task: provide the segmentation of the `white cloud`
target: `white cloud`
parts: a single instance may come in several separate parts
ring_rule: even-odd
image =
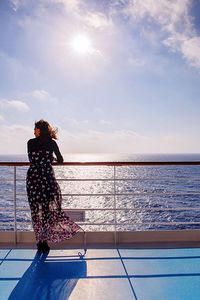
[[[2,140],[0,152],[2,153],[0,154],[23,154],[27,152],[27,142],[33,135],[33,128],[31,127],[18,124],[11,125],[7,125],[1,124],[0,127],[0,140]]]
[[[80,0],[37,0],[34,5],[34,15],[33,13],[29,16],[23,16],[18,22],[25,32],[26,30],[31,42],[31,35],[32,33],[35,40],[35,28],[40,28],[41,33],[44,28],[46,38],[45,47],[48,47],[48,51],[43,52],[44,48],[43,44],[44,42],[43,37],[40,41],[40,35],[37,35],[38,43],[34,45],[36,50],[42,58],[50,64],[56,67],[61,65],[65,72],[66,70],[66,63],[70,64],[70,59],[66,60],[67,52],[72,57],[74,53],[71,41],[78,35],[87,35],[91,41],[91,46],[87,53],[95,60],[100,58],[100,61],[105,60],[103,52],[100,48],[96,38],[98,31],[110,32],[110,28],[112,24],[111,18],[106,17],[103,13],[97,12],[90,12],[84,1]],[[55,8],[55,13],[49,8],[53,3],[57,9],[61,8],[62,13],[57,15],[57,11]],[[55,26],[52,29],[52,19],[54,19]],[[52,61],[52,57],[56,57],[56,61]],[[24,5],[22,2],[19,6]],[[75,59],[77,60],[77,54]],[[85,57],[84,55],[79,57]],[[41,44],[41,46],[37,46]]]
[[[102,119],[98,122],[102,125],[109,126],[113,123],[112,122],[107,120]]]
[[[59,133],[59,143],[61,147],[63,153],[71,152],[72,153],[80,152],[95,153],[161,153],[181,153],[200,152],[200,141],[197,143],[196,137],[188,136],[188,137],[179,135],[175,136],[176,135],[162,135],[148,136],[142,135],[130,130],[117,130],[109,132],[99,131],[93,131],[77,132],[77,134],[72,133],[68,131],[61,129]]]
[[[190,135],[186,136],[179,135],[163,135],[147,136],[139,134],[131,130],[114,130],[110,132],[98,131],[88,131],[72,133],[59,127],[59,138],[58,143],[63,154],[68,153],[114,153],[118,154],[123,153],[189,153],[200,152],[200,141],[194,136]],[[19,124],[10,125],[0,124],[0,140],[4,141],[1,146],[0,151],[1,154],[25,154],[27,151],[27,141],[33,137],[33,128]]]
[[[138,0],[136,1],[132,0],[124,9],[124,13],[130,17],[133,22],[137,22],[144,21],[148,23],[153,22],[158,25],[157,31],[163,34],[158,34],[158,37],[164,45],[168,47],[172,51],[181,53],[182,57],[191,65],[197,68],[200,68],[200,38],[197,34],[194,27],[193,21],[191,17],[190,12],[192,2],[189,0],[176,0],[172,1],[166,0],[161,0],[157,1],[153,0]]]
[[[3,122],[5,120],[3,116],[1,114],[0,116],[0,122]]]
[[[29,106],[24,102],[20,100],[4,100],[4,99],[0,101],[0,106],[3,108],[5,108],[17,110],[21,112],[26,112],[30,110]]]
[[[185,60],[192,66],[198,68],[200,68],[200,54],[199,56],[200,50],[200,37],[198,36],[184,36],[186,35],[176,33],[165,40],[164,41],[163,43],[170,48],[173,52],[177,52],[177,51],[181,52],[182,55]]]
[[[200,68],[200,37],[192,37],[192,38],[184,40],[181,44],[181,50],[185,58],[189,61],[192,66]]]
[[[136,67],[141,67],[145,65],[146,63],[144,59],[141,59],[135,56],[131,55],[128,57],[128,63],[133,66]]]
[[[200,38],[195,30],[192,18],[190,12],[192,1],[190,0],[161,0],[157,1],[153,0],[129,0],[125,1],[121,0],[111,1],[110,2],[105,13],[99,9],[94,10],[93,6],[89,2],[82,0],[39,0],[36,5],[38,8],[37,10],[38,16],[45,16],[45,14],[48,10],[48,4],[62,5],[70,21],[65,27],[70,27],[75,34],[73,25],[71,28],[70,24],[76,24],[79,31],[81,27],[86,31],[93,32],[94,34],[103,32],[109,37],[110,32],[114,32],[119,29],[114,25],[115,17],[121,17],[122,15],[130,17],[133,23],[133,27],[138,22],[140,26],[141,34],[147,39],[151,39],[155,42],[156,31],[158,40],[172,51],[180,53],[187,62],[194,67],[199,68],[200,66],[200,57],[199,52],[200,48],[199,43]],[[30,1],[20,0],[10,0],[14,9],[17,9],[21,6],[27,5]],[[105,59],[105,54],[102,50],[95,46],[93,53]],[[131,63],[138,65],[138,61],[131,60]],[[158,25],[152,27],[152,22]],[[144,29],[144,23],[149,25]],[[35,24],[35,18],[32,23]],[[27,22],[25,18],[23,22]]]
[[[32,97],[34,97],[36,99],[40,100],[44,101],[42,100],[47,100],[49,96],[48,92],[44,90],[35,90],[31,92]]]
[[[64,116],[63,121],[66,125],[66,128],[73,131],[73,132],[77,130],[82,131],[82,132],[89,128],[93,127],[94,129],[94,125],[96,127],[111,127],[109,126],[113,124],[112,123],[111,121],[97,118],[95,122],[95,124],[90,120],[85,119],[79,120],[75,118],[71,118],[65,117]]]
[[[113,25],[112,18],[109,17],[107,13],[109,12],[107,10],[106,14],[105,14],[101,12],[93,9],[87,3],[86,1],[82,0],[51,0],[51,2],[58,4],[62,4],[64,7],[66,12],[70,14],[70,16],[71,16],[75,17],[78,21],[89,27],[101,30],[106,30],[111,29]]]
[[[78,120],[74,118],[69,118],[65,117],[63,120],[65,123],[66,121],[67,127],[71,127],[74,128],[72,127],[77,127],[82,128],[84,126],[89,124],[89,121],[87,120]]]
[[[160,24],[167,27],[169,31],[174,30],[173,26],[177,27],[180,23],[182,21],[182,25],[186,26],[187,29],[190,29],[190,24],[188,12],[190,1],[188,0],[172,0],[174,1],[166,0],[155,1],[153,0],[144,0],[146,1],[138,0],[131,0],[128,5],[125,9],[125,11],[129,12],[133,17],[138,18],[144,18],[149,17],[155,20]],[[181,17],[185,17],[185,19],[181,20]]]
[[[27,3],[27,0],[10,0],[11,5],[14,11],[17,11],[19,8]]]
[[[74,11],[74,12],[79,10],[79,6],[81,1],[79,0],[52,0],[52,2],[57,3],[63,4],[65,6],[66,10],[72,12],[70,11]]]
[[[44,102],[53,101],[51,102],[56,102],[56,98],[52,97],[47,91],[43,90],[35,90],[31,92],[30,95],[33,98],[40,101]]]
[[[100,30],[107,30],[112,29],[113,25],[112,19],[107,17],[105,14],[98,12],[89,12],[85,15],[84,20],[87,25]]]

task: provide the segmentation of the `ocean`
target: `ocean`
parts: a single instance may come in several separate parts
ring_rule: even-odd
[[[117,166],[115,172],[116,180],[114,186],[114,168],[111,166],[54,166],[55,173],[60,185],[63,197],[62,207],[67,210],[81,209],[85,211],[85,221],[81,225],[86,231],[103,231],[124,230],[128,231],[133,230],[155,230],[200,229],[200,166],[184,165],[180,166],[168,165],[164,166]],[[68,154],[64,155],[65,161],[74,162],[97,161],[95,162],[106,161],[144,161],[200,161],[200,154],[126,154],[122,155],[112,154],[91,154]],[[13,200],[14,189],[13,178],[13,167],[8,167],[0,166],[0,230],[13,230],[14,215]],[[16,197],[17,211],[17,229],[25,231],[32,230],[31,217],[26,192],[26,184],[25,182],[27,167],[17,167]],[[27,161],[27,155],[0,155],[0,161]]]

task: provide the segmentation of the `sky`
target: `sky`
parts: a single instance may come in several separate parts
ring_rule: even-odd
[[[62,153],[200,153],[199,131],[200,125],[200,0],[194,0],[69,0],[0,0],[0,154],[25,154],[27,141],[33,137],[34,122],[43,118],[59,129],[58,143]]]

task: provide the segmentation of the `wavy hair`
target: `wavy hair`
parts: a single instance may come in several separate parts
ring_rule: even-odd
[[[35,123],[35,128],[40,129],[40,138],[43,140],[45,140],[49,138],[56,139],[57,139],[57,135],[58,129],[53,127],[54,126],[52,126],[46,121],[42,119],[36,122]]]

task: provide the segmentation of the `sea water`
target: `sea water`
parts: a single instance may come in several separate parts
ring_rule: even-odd
[[[63,198],[62,207],[67,210],[78,209],[83,209],[85,212],[85,222],[81,225],[84,229],[93,231],[106,230],[146,230],[200,229],[200,224],[194,224],[200,222],[200,166],[183,165],[181,166],[170,165],[162,166],[117,166],[115,169],[115,183],[114,180],[114,170],[113,166],[54,166],[54,170],[62,192]],[[200,161],[200,154],[153,154],[149,155],[145,154],[124,155],[108,154],[64,154],[65,161],[74,162],[96,161],[97,162],[104,161],[108,162],[113,161],[193,161]],[[12,230],[14,218],[14,171],[13,167],[7,167],[0,166],[0,230]],[[26,174],[28,167],[23,166],[17,168],[16,196],[17,214],[17,228],[20,230],[32,230],[31,217],[26,192]],[[27,161],[27,155],[0,155],[0,161]],[[191,224],[183,224],[187,222]]]

